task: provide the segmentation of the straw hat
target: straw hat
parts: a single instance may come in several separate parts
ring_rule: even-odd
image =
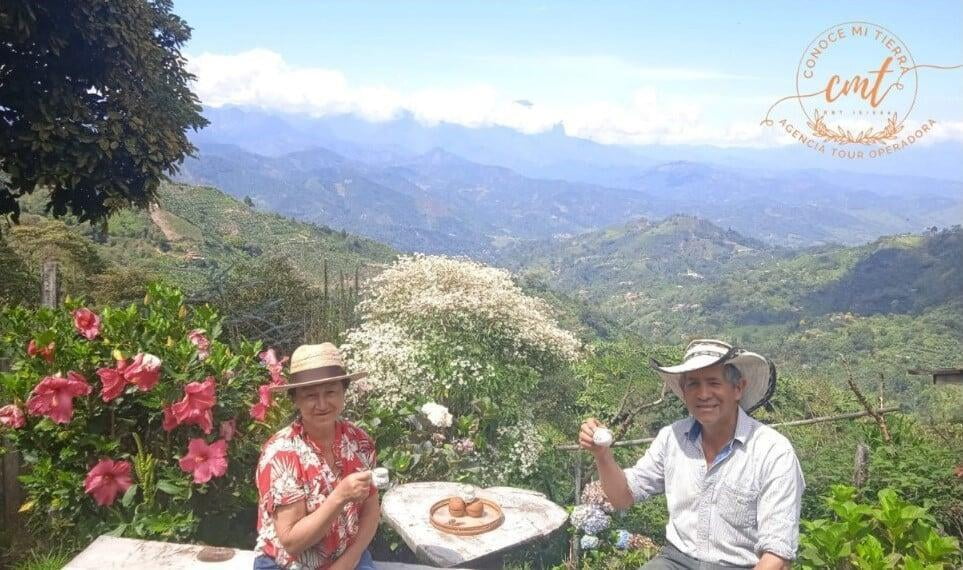
[[[734,347],[725,342],[713,339],[699,339],[691,341],[686,350],[682,363],[670,366],[663,366],[653,359],[651,362],[653,367],[667,385],[679,398],[684,400],[681,381],[685,373],[697,370],[718,364],[731,364],[738,368],[742,376],[747,382],[739,404],[748,413],[766,403],[774,393],[776,381],[776,370],[773,363],[761,355]]]
[[[289,383],[270,387],[274,391],[280,391],[326,383],[346,380],[351,381],[365,377],[368,373],[361,371],[349,375],[346,371],[338,348],[331,343],[324,343],[316,345],[300,345],[291,356]]]

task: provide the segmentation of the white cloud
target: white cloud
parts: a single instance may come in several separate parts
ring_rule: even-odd
[[[429,125],[446,122],[472,127],[505,126],[527,133],[543,132],[562,122],[567,134],[608,144],[701,144],[760,147],[792,144],[792,138],[782,129],[760,126],[757,118],[726,115],[724,104],[732,102],[704,89],[686,99],[674,98],[668,101],[655,87],[639,87],[627,102],[600,101],[563,105],[520,99],[518,94],[503,93],[491,85],[480,83],[450,88],[428,88],[405,92],[384,85],[353,85],[340,70],[291,66],[277,53],[262,48],[231,55],[205,53],[189,59],[189,69],[198,77],[194,88],[204,105],[215,107],[227,105],[252,106],[313,115],[352,113],[373,121],[386,121],[408,111],[418,120]],[[639,80],[656,78],[682,80],[713,79],[730,76],[697,70],[640,68],[614,58],[568,58],[541,60],[548,65],[592,67],[603,72],[632,72]],[[963,123],[941,123],[930,140],[963,139]],[[760,118],[765,106],[759,104]]]

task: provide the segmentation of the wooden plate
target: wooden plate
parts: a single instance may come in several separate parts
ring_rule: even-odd
[[[449,497],[433,504],[430,509],[429,516],[431,524],[437,529],[449,534],[465,536],[481,534],[499,527],[504,522],[504,514],[499,505],[487,499],[479,498],[485,507],[482,517],[473,517],[466,515],[458,517],[452,516],[448,508]]]

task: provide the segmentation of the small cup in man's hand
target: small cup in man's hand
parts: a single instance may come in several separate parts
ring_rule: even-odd
[[[614,438],[612,432],[606,428],[600,427],[593,432],[593,443],[598,446],[609,447],[612,445]]]

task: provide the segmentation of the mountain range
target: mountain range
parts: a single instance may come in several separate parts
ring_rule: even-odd
[[[421,154],[370,147],[326,138],[333,148],[314,147],[282,154],[258,154],[234,144],[247,133],[277,127],[274,138],[265,134],[258,145],[264,153],[274,140],[275,149],[311,142],[287,131],[279,120],[243,113],[220,115],[240,122],[213,125],[214,131],[199,138],[199,154],[184,164],[178,179],[188,183],[213,185],[238,198],[250,197],[259,208],[371,237],[401,250],[468,255],[487,260],[496,258],[501,247],[515,241],[569,236],[642,217],[655,219],[677,214],[695,215],[769,244],[793,247],[828,243],[859,244],[887,234],[922,231],[933,226],[948,226],[963,220],[963,182],[917,177],[807,171],[750,170],[682,160],[646,166],[638,156],[630,167],[626,150],[612,150],[623,163],[624,186],[612,186],[565,178],[563,168],[552,178],[530,177],[503,165],[478,163],[437,146]],[[565,146],[582,145],[591,150],[586,156],[599,158],[606,146],[575,139],[564,144],[559,156],[572,151]],[[259,129],[245,128],[255,118]],[[218,136],[229,143],[209,142]]]

